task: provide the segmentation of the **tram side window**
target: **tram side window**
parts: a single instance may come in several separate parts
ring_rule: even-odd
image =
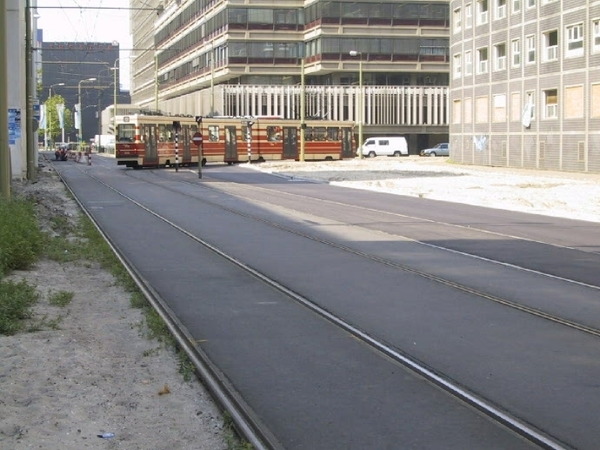
[[[251,131],[251,127],[249,127],[244,125],[241,127],[242,139],[246,141],[251,141],[252,139]]]
[[[119,142],[133,142],[135,138],[135,124],[119,124],[117,128],[117,134]]]
[[[169,135],[171,133],[167,130],[167,126],[163,124],[159,124],[158,129],[158,138],[159,142],[165,142],[169,141]]]
[[[327,138],[326,128],[324,127],[315,127],[313,133],[313,140],[318,141],[325,141]]]
[[[209,135],[209,141],[212,142],[218,142],[219,140],[219,126],[215,125],[209,125],[208,129]]]
[[[328,127],[327,130],[327,140],[332,141],[337,141],[341,140],[340,137],[341,137],[339,128],[335,127]]]
[[[271,142],[274,142],[281,141],[281,127],[277,126],[268,126],[267,129],[267,140]]]
[[[305,141],[312,141],[313,139],[313,128],[311,127],[306,127],[304,131],[305,139]]]

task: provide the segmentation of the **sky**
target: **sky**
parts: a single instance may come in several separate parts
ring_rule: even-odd
[[[120,81],[122,89],[129,90],[130,84],[130,66],[128,58],[132,44],[129,27],[129,0],[37,0],[39,18],[37,20],[38,29],[43,30],[43,38],[45,42],[110,42],[117,41],[120,46]]]

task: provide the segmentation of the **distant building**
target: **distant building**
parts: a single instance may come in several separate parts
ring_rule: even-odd
[[[450,53],[452,58],[451,91],[450,155],[453,161],[471,164],[582,172],[600,172],[600,4],[584,0],[565,2],[554,0],[451,0],[452,29]]]
[[[77,105],[81,100],[83,141],[88,142],[96,135],[102,134],[101,111],[108,105],[112,105],[114,101],[115,89],[115,67],[119,68],[119,43],[41,42],[41,90],[39,94],[41,104],[47,100],[52,85],[52,95],[59,94],[65,98],[66,108],[74,112]],[[121,92],[120,85],[117,79],[117,102],[123,104],[130,104],[130,97],[128,92]],[[73,128],[66,131],[66,140],[76,141],[78,137],[78,131]],[[95,81],[85,81],[95,77]],[[81,99],[77,98],[81,91]]]
[[[292,118],[300,118],[301,79],[304,71],[306,88],[306,116],[364,122],[364,135],[406,135],[411,153],[448,139],[449,27],[449,6],[447,1],[353,1],[291,0],[266,3],[262,0],[238,2],[198,0],[132,0],[132,35],[136,51],[132,63],[132,102],[146,108],[195,115],[276,115]],[[363,90],[359,85],[362,67]]]

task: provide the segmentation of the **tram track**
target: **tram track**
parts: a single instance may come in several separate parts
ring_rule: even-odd
[[[290,298],[301,304],[362,341],[450,393],[458,399],[471,405],[491,418],[544,448],[567,448],[563,444],[490,402],[456,383],[408,354],[390,346],[347,322],[342,318],[322,308],[309,299],[299,294],[224,252],[218,248],[183,229],[176,224],[109,185],[87,171],[87,175],[109,188],[131,203],[139,207],[178,230],[189,238],[205,247]],[[427,279],[535,316],[598,337],[600,330],[571,322],[477,290],[395,262],[310,235],[259,217],[250,215],[202,198],[196,199],[227,211],[298,236],[378,263],[422,277]],[[164,310],[164,319],[172,322],[170,328],[180,343],[191,356],[200,373],[207,372],[210,377],[210,367],[201,367],[208,362],[205,356],[199,355],[181,326],[151,289],[127,261],[123,260],[124,264],[144,289],[146,295],[154,299],[155,307]],[[244,437],[256,440],[255,448],[261,448],[260,444],[266,438],[254,429],[261,426],[252,423],[248,425],[248,418],[244,417],[243,408],[239,418]],[[165,185],[161,182],[145,181],[158,185],[162,188],[181,194],[178,190]],[[198,183],[190,183],[184,180],[174,180],[164,177],[169,182],[175,181],[198,186]],[[229,405],[228,410],[235,409],[236,405]],[[265,433],[268,441],[268,429]],[[133,176],[128,171],[126,176]],[[268,445],[266,448],[277,448]],[[595,285],[590,288],[599,289]],[[118,254],[118,249],[112,248]]]
[[[600,329],[572,321],[489,293],[415,268],[406,264],[402,264],[337,243],[333,241],[320,238],[263,218],[236,210],[203,198],[196,199],[217,208],[264,224],[299,237],[331,247],[369,260],[443,285],[510,308],[596,337],[600,337]],[[600,291],[600,286],[593,285],[522,267],[474,255],[411,239],[405,236],[396,236],[425,246],[466,256],[491,263],[569,283],[589,289]],[[236,198],[243,198],[250,201],[257,202],[255,198],[245,195],[237,194]],[[152,172],[158,177],[172,181],[161,173]],[[176,180],[182,183],[199,186],[197,183],[191,183],[185,180]],[[202,185],[203,189],[213,190],[223,193],[223,191]],[[161,184],[160,187],[179,193],[176,189],[172,189]],[[245,187],[251,189],[257,189],[253,186]],[[387,212],[377,210],[378,214]],[[307,196],[302,199],[309,200]],[[287,194],[299,197],[295,194]],[[229,195],[235,194],[225,192]]]

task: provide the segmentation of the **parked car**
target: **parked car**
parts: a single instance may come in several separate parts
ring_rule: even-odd
[[[365,157],[388,156],[408,156],[409,153],[406,138],[402,137],[375,137],[367,139],[362,147],[362,153]],[[360,150],[356,153],[360,155]]]
[[[420,152],[420,156],[428,156],[432,157],[439,156],[449,156],[449,143],[440,143],[431,148],[425,149]]]

